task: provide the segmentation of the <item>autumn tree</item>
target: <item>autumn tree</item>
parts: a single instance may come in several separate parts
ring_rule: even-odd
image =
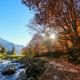
[[[41,35],[37,34],[35,34],[29,44],[32,46],[32,52],[35,54],[39,54],[40,52],[40,47],[42,43],[41,42],[43,38]]]
[[[23,56],[27,56],[28,54],[28,48],[26,47],[24,47],[21,52],[22,57]]]
[[[34,44],[36,48],[35,49],[36,52],[38,50],[38,48],[40,48],[41,49],[41,45],[43,47],[43,46],[46,46],[46,47],[48,51],[52,51],[52,49],[54,44],[58,39],[57,38],[58,35],[57,35],[58,34],[57,28],[48,27],[48,26],[42,25],[42,27],[40,25],[36,23],[36,21],[32,19],[29,24],[27,25],[28,28],[31,29],[31,32],[33,32],[34,31],[35,33],[31,41],[32,44]],[[50,36],[52,36],[52,35],[55,37],[55,39],[51,39]],[[40,44],[38,45],[38,44]],[[33,43],[32,42],[33,42]],[[38,42],[38,43],[37,42]],[[37,43],[37,44],[36,44]],[[37,45],[37,46],[36,46]],[[38,46],[39,46],[39,47]],[[37,49],[37,50],[36,50]],[[39,51],[38,52],[39,52]]]
[[[27,27],[31,30],[31,34],[32,32],[36,34],[33,35],[37,34],[41,34],[45,33],[45,31],[47,27],[43,25],[42,26],[42,27],[38,24],[37,23],[34,19],[31,19],[29,23],[26,27]]]
[[[32,58],[34,55],[33,48],[33,44],[32,39],[27,46],[22,49],[21,54],[23,56],[25,56],[31,59],[32,59]]]
[[[77,28],[78,28],[78,24],[80,21],[80,7],[79,3],[80,5],[80,0],[22,0],[25,5],[29,7],[29,9],[31,9],[35,11],[35,14],[34,19],[36,20],[37,24],[49,26],[47,27],[54,27],[52,28],[57,27],[62,28],[62,30],[64,37],[63,35],[63,40],[67,42],[65,43],[68,44],[67,41],[70,41],[72,43],[72,47],[79,48],[80,48],[79,42],[80,44],[80,38]],[[68,48],[68,45],[67,46]]]

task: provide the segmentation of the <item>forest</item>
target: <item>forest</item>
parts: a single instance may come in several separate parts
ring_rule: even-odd
[[[30,41],[28,45],[29,46],[24,47],[22,51],[22,55],[26,56],[27,57],[32,60],[33,63],[37,58],[37,63],[39,58],[42,62],[46,62],[44,64],[46,68],[46,70],[44,69],[45,71],[40,74],[43,74],[38,77],[41,80],[76,80],[80,80],[79,76],[80,70],[80,0],[22,0],[22,3],[31,10],[35,12],[33,19],[32,18],[30,22],[27,27],[27,28],[31,29],[31,30],[34,35],[32,39]]]

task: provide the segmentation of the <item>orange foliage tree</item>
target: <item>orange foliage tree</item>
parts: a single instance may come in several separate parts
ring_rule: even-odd
[[[36,21],[36,23],[40,25],[45,25],[49,27],[54,27],[52,28],[57,27],[62,28],[62,32],[64,32],[60,34],[63,35],[62,37],[62,41],[61,39],[62,42],[64,40],[66,44],[67,47],[69,47],[68,45],[68,41],[71,42],[72,46],[72,47],[76,48],[80,48],[80,44],[79,46],[80,41],[80,37],[77,29],[78,27],[77,22],[80,22],[80,0],[22,0],[25,5],[31,9],[35,11],[34,21],[35,19]]]

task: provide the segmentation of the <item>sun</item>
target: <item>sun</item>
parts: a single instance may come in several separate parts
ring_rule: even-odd
[[[51,34],[50,37],[52,39],[56,39],[56,35],[55,34]]]

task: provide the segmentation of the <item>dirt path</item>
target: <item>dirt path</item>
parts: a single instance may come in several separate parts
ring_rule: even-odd
[[[46,63],[47,69],[46,70],[42,75],[40,80],[80,80],[80,66],[74,65],[63,60],[50,60]]]

